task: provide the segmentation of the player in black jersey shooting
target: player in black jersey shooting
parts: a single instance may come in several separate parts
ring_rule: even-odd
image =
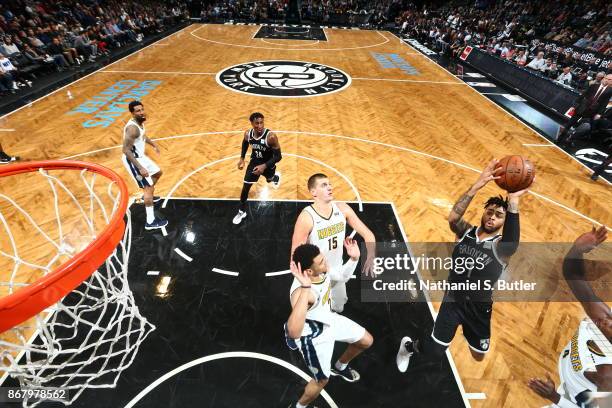
[[[264,115],[256,111],[248,117],[253,128],[246,131],[242,142],[241,157],[237,165],[239,170],[244,169],[245,157],[249,146],[251,146],[251,157],[245,173],[244,181],[240,199],[240,209],[233,219],[233,223],[237,225],[246,217],[246,204],[251,186],[256,183],[261,175],[265,177],[268,183],[272,183],[274,188],[279,188],[281,173],[276,171],[276,165],[282,158],[280,145],[277,136],[268,129],[264,127]]]
[[[413,342],[410,337],[404,337],[401,341],[396,362],[400,371],[406,372],[412,353],[420,353],[435,359],[441,359],[452,340],[459,325],[463,326],[463,333],[467,341],[473,358],[478,361],[483,361],[490,344],[490,325],[493,303],[491,290],[486,290],[485,280],[493,286],[503,272],[508,260],[517,250],[520,237],[519,208],[519,199],[527,190],[510,193],[505,201],[502,197],[491,197],[486,201],[483,214],[478,227],[472,225],[462,218],[470,203],[479,190],[492,180],[499,178],[496,174],[497,160],[492,160],[485,168],[477,180],[458,200],[453,207],[448,217],[450,229],[455,233],[457,242],[453,251],[453,265],[473,265],[472,269],[454,267],[449,274],[448,281],[453,283],[470,282],[480,282],[480,290],[446,291],[431,336]]]

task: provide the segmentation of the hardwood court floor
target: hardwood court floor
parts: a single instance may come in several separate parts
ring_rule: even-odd
[[[148,112],[147,135],[160,139],[161,155],[150,154],[165,172],[156,191],[166,196],[183,177],[195,172],[173,192],[174,196],[211,197],[239,197],[243,174],[235,168],[242,132],[249,127],[248,115],[255,110],[266,114],[266,125],[278,133],[285,157],[279,165],[284,177],[280,190],[268,191],[261,183],[250,194],[268,194],[270,198],[309,199],[304,181],[316,170],[331,174],[337,200],[354,200],[358,192],[362,200],[394,202],[410,242],[452,240],[446,217],[454,201],[465,191],[490,159],[516,153],[530,158],[537,166],[537,179],[530,193],[521,202],[522,242],[569,242],[596,222],[612,225],[610,185],[590,182],[584,167],[554,146],[524,146],[549,143],[475,91],[388,32],[325,29],[327,42],[252,39],[258,26],[192,25],[161,41],[0,120],[0,128],[16,130],[0,134],[4,150],[28,160],[72,158],[96,162],[108,166],[128,178],[120,161],[123,124],[130,118],[127,111],[108,127],[85,128],[82,123],[93,118],[91,114],[67,114],[74,108],[121,80],[155,80],[163,82],[142,99]],[[467,393],[486,393],[486,400],[471,400],[473,407],[520,407],[546,404],[524,385],[529,377],[550,372],[558,385],[557,357],[584,315],[579,305],[571,303],[496,303],[491,351],[483,363],[472,362],[465,342],[459,334],[450,348]],[[306,98],[265,98],[233,92],[217,84],[215,74],[225,68],[245,62],[286,59],[325,64],[342,70],[352,76],[352,85],[331,95]],[[398,69],[383,69],[371,53],[396,53],[419,72],[411,76]],[[465,218],[476,222],[481,212],[480,203],[501,190],[491,184],[476,197]],[[23,197],[36,193],[36,183],[18,192]],[[131,190],[136,193],[135,185],[128,179]]]

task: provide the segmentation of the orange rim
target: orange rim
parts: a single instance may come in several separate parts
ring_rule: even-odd
[[[128,189],[123,179],[113,171],[103,166],[97,164],[78,161],[58,161],[49,160],[18,163],[0,167],[0,177],[8,176],[36,171],[40,169],[55,170],[87,170],[104,176],[115,183],[120,191],[119,205],[106,227],[86,248],[45,276],[7,296],[0,298],[0,333],[18,325],[41,312],[58,301],[77,287],[100,267],[115,249],[122,238],[126,227],[124,220],[128,201]]]

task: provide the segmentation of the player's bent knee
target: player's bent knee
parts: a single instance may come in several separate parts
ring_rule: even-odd
[[[365,349],[370,348],[373,344],[374,340],[372,335],[368,332],[366,331],[364,335],[359,341],[357,344],[362,348]]]

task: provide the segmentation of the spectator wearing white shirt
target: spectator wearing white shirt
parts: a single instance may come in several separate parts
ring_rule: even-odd
[[[6,37],[3,42],[0,46],[0,53],[7,57],[10,57],[16,54],[20,54],[20,51],[16,44],[13,43],[11,37]]]
[[[526,54],[524,50],[519,50],[517,54],[518,55],[515,55],[514,60],[518,66],[524,66],[526,63],[527,58]]]
[[[557,82],[566,85],[570,85],[572,81],[572,75],[570,71],[572,69],[568,66],[567,66],[563,68],[563,72],[559,75],[556,81]]]
[[[9,91],[13,94],[18,88],[13,75],[11,71],[15,69],[9,59],[3,56],[0,56],[0,91]]]
[[[9,77],[12,81],[12,90],[18,89],[16,81],[24,85],[32,86],[32,82],[26,79],[22,73],[16,68],[8,58],[0,56],[0,75],[4,75]]]
[[[544,52],[539,52],[537,55],[526,67],[535,70],[540,71],[544,71],[545,69],[546,63],[544,59]]]

